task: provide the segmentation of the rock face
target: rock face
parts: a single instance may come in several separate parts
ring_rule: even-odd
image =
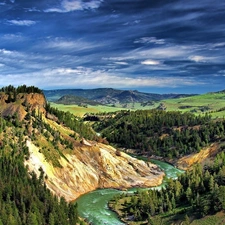
[[[208,148],[203,148],[200,152],[191,154],[183,157],[176,161],[177,162],[172,162],[176,167],[183,170],[187,170],[187,169],[191,168],[192,165],[198,163],[203,163],[211,158],[214,158],[217,153],[218,153],[219,149],[219,143],[216,143],[216,142],[207,147]]]
[[[122,152],[118,155],[118,150],[110,146],[95,142],[85,141],[82,144],[74,149],[73,154],[66,154],[64,159],[62,156],[59,161],[63,168],[55,168],[49,163],[45,159],[42,153],[40,153],[38,148],[30,141],[26,141],[30,152],[30,157],[25,163],[28,167],[30,171],[34,171],[38,176],[40,172],[39,169],[41,166],[47,177],[45,181],[49,189],[58,196],[63,196],[67,201],[71,201],[83,194],[98,188],[118,188],[118,189],[134,187],[134,186],[149,187],[160,185],[163,179],[164,174],[156,165],[136,159]]]
[[[14,101],[8,102],[9,95],[8,97],[8,95],[4,93],[0,93],[0,97],[1,113],[3,117],[11,116],[17,114],[18,118],[20,121],[23,120],[27,113],[27,108],[28,106],[30,111],[39,109],[38,110],[42,113],[45,113],[46,100],[44,95],[43,94],[35,93],[26,94],[28,93],[22,93],[18,94],[16,100]]]

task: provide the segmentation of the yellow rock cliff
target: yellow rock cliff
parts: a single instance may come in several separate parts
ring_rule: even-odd
[[[34,171],[38,176],[40,172],[39,169],[41,166],[47,178],[45,180],[47,187],[58,196],[63,196],[67,201],[71,201],[77,198],[81,195],[98,188],[128,188],[136,186],[147,187],[157,186],[157,185],[161,184],[164,174],[157,166],[151,163],[142,161],[132,157],[122,152],[118,154],[116,149],[110,146],[95,142],[87,141],[85,140],[81,146],[75,148],[72,154],[65,154],[66,159],[62,157],[60,159],[61,168],[55,168],[49,163],[45,159],[42,153],[40,153],[38,148],[30,141],[26,141],[30,152],[30,157],[25,163],[28,167],[30,171]]]

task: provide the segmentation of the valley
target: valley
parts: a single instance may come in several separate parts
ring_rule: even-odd
[[[60,204],[69,219],[64,224],[74,224],[70,221],[82,224],[86,223],[77,216],[88,217],[91,222],[96,212],[91,213],[81,209],[79,205],[87,208],[91,208],[83,203],[93,204],[87,200],[80,200],[96,192],[95,200],[100,199],[102,194],[108,196],[102,207],[107,208],[107,202],[111,199],[110,203],[111,207],[122,201],[126,214],[119,213],[121,217],[132,214],[132,225],[152,221],[156,224],[167,214],[170,219],[165,224],[169,224],[179,214],[179,223],[188,218],[194,224],[196,220],[205,219],[212,211],[215,216],[224,209],[222,192],[224,187],[224,176],[225,122],[223,118],[223,106],[224,92],[212,93],[195,96],[183,96],[170,99],[162,99],[156,103],[136,102],[123,102],[127,107],[130,103],[134,108],[120,108],[100,104],[88,105],[76,107],[72,104],[59,104],[48,102],[42,91],[34,87],[20,86],[16,88],[9,86],[2,89],[0,93],[1,115],[1,131],[0,138],[2,178],[2,204],[8,206],[14,204],[15,209],[10,215],[4,212],[4,218],[11,216],[14,220],[17,214],[25,216],[18,218],[19,224],[25,224],[31,220],[47,224],[54,220],[64,221],[64,217],[58,218],[55,211],[50,210],[43,211],[38,206],[34,213],[33,208],[35,204],[53,204],[44,202],[43,193],[48,193],[50,199],[56,197],[54,205]],[[20,193],[7,179],[6,165],[10,165],[10,177],[18,174],[22,185],[24,177],[18,169],[14,170],[12,166],[12,162],[26,174],[28,179],[24,184],[30,182],[34,184],[33,190],[43,185],[43,192],[37,192],[36,200],[32,199],[28,200],[25,208],[22,207],[25,192]],[[170,196],[145,189],[161,185],[165,176],[169,177],[167,168],[171,167],[166,162],[188,172],[178,177],[178,182],[167,180],[164,188],[168,189]],[[139,199],[138,208],[146,208],[145,204],[152,205],[147,214],[136,209],[137,205],[129,199]],[[155,202],[142,203],[143,196],[160,195]],[[194,209],[204,199],[214,199],[214,204],[210,201],[202,202],[196,215],[190,216]],[[123,192],[132,188],[143,188],[143,191],[139,192]],[[195,170],[195,183],[187,182],[192,174]],[[208,105],[207,111],[200,111],[199,106]],[[126,97],[136,93],[126,91]],[[160,198],[164,198],[165,206],[160,203]],[[123,195],[112,196],[122,190]],[[72,208],[71,203],[78,198],[78,206],[74,202]],[[173,103],[178,108],[174,108],[169,108]],[[161,162],[155,161],[156,157],[165,162]],[[199,107],[193,114],[193,107]],[[82,98],[77,98],[80,101],[87,101]],[[124,96],[121,91],[117,96]],[[171,185],[176,185],[170,191]],[[25,188],[18,185],[22,191]],[[194,199],[199,194],[199,200]],[[14,190],[8,193],[9,188]],[[127,203],[123,202],[125,196]],[[208,206],[213,204],[213,209]],[[180,186],[179,192],[176,186]],[[52,210],[55,206],[49,206]],[[110,212],[104,212],[107,216]],[[98,112],[98,108],[103,107]],[[5,210],[3,206],[0,210]],[[80,112],[81,107],[84,111]]]
[[[90,93],[95,92],[95,89],[89,89],[90,94],[85,94],[84,90],[78,92],[78,90],[69,89],[67,90],[45,91],[47,100],[51,102],[52,106],[67,111],[67,110],[76,115],[81,117],[87,114],[92,114],[108,112],[114,112],[122,110],[135,110],[158,109],[164,109],[170,111],[190,112],[196,115],[204,115],[204,113],[209,113],[214,118],[222,118],[225,114],[225,91],[214,92],[198,95],[173,94],[161,95],[153,94],[149,94],[143,93],[146,95],[145,98],[141,97],[137,98],[132,98],[132,92],[126,92],[125,96],[118,96],[114,102],[100,101],[99,100],[98,96],[101,96],[104,100],[104,96],[108,96],[108,98],[113,99],[114,93],[115,92],[111,93],[113,89],[98,89],[98,94],[94,94],[98,97],[92,97]],[[82,105],[76,101],[76,95],[79,94],[78,96],[84,96],[90,101],[94,102],[94,104],[86,102],[86,103]],[[65,101],[62,97],[67,95],[71,96],[70,97],[71,101]],[[138,95],[142,96],[142,93],[138,92],[134,92]],[[121,90],[114,90],[122,93],[124,92]],[[62,99],[59,101],[57,100]]]

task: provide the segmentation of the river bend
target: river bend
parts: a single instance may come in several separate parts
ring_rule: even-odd
[[[78,198],[76,202],[78,203],[78,212],[80,216],[87,219],[91,224],[96,225],[106,225],[104,224],[113,225],[123,225],[124,223],[119,220],[116,213],[115,213],[108,208],[108,201],[114,196],[118,194],[120,194],[125,191],[122,191],[114,189],[100,189],[88,193]],[[177,175],[182,173],[184,172],[180,170],[167,163],[156,160],[151,160],[151,162],[157,165],[162,169],[163,169],[166,175],[166,178],[171,178],[176,179]],[[137,188],[132,188],[126,192],[131,193],[137,190]],[[162,184],[156,188],[160,188],[165,185],[166,180],[165,178]]]

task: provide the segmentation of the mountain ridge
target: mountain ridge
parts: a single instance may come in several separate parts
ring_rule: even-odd
[[[136,90],[122,90],[110,88],[97,88],[95,89],[65,89],[47,90],[43,90],[44,93],[46,97],[49,101],[56,101],[64,96],[68,95],[72,96],[72,95],[81,97],[95,101],[103,104],[128,103],[142,102],[155,101],[172,98],[177,98],[190,96],[197,95],[195,94],[162,94],[150,93],[140,92]]]

